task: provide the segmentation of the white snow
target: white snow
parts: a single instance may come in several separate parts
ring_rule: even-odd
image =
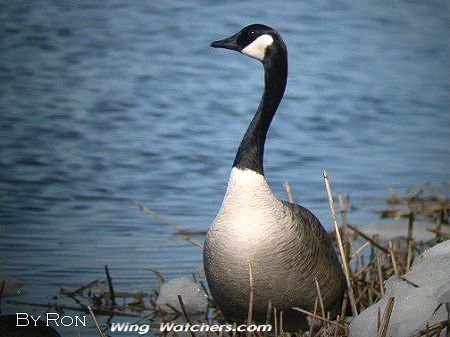
[[[182,312],[181,306],[178,299],[178,295],[181,295],[183,303],[188,313],[198,313],[206,311],[207,299],[206,295],[202,289],[200,289],[199,285],[190,278],[186,277],[178,277],[162,284],[156,304],[160,306],[163,311],[172,312],[174,308],[180,312]]]
[[[449,318],[445,303],[450,303],[450,239],[433,247],[417,257],[410,271],[403,275],[403,279],[395,276],[388,279],[385,286],[385,296],[378,302],[369,307],[352,320],[350,327],[350,337],[369,337],[376,336],[377,328],[377,315],[379,309],[382,316],[390,296],[395,298],[386,336],[407,337],[425,328],[427,323],[431,325],[445,320]],[[446,329],[440,334],[445,337]]]

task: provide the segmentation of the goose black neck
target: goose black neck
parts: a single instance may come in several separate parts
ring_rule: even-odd
[[[264,146],[268,129],[283,96],[286,85],[287,77],[287,53],[284,45],[277,47],[273,46],[269,49],[263,62],[265,75],[265,84],[264,91],[257,110],[243,138],[239,147],[234,161],[233,166],[242,169],[249,169],[263,175],[264,174],[263,165]]]

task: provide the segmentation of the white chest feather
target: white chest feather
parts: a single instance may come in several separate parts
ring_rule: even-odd
[[[211,227],[209,235],[217,238],[222,241],[233,241],[239,244],[250,244],[257,241],[267,239],[271,234],[271,232],[279,226],[280,219],[283,218],[283,208],[281,203],[273,194],[264,177],[253,170],[233,168],[231,172],[226,193],[220,209]]]

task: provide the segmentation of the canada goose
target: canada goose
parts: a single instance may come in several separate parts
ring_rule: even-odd
[[[211,47],[235,50],[262,62],[265,73],[265,88],[256,113],[247,130],[237,151],[222,204],[207,233],[203,254],[205,274],[212,296],[229,322],[246,322],[250,292],[249,279],[249,264],[251,264],[253,280],[253,319],[260,323],[265,323],[269,299],[278,312],[283,310],[283,324],[285,332],[307,327],[305,317],[290,308],[297,306],[313,312],[317,292],[314,279],[318,280],[325,308],[334,317],[338,312],[345,287],[345,281],[341,266],[328,235],[316,217],[304,207],[277,199],[272,192],[264,176],[263,165],[263,153],[267,131],[285,90],[287,75],[287,49],[280,35],[270,27],[257,23],[244,28],[233,36],[212,43]]]

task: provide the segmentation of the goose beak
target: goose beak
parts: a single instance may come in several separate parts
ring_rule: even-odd
[[[237,44],[237,34],[232,36],[221,40],[215,41],[211,43],[211,47],[218,48],[223,48],[237,51],[241,51],[241,47]]]

